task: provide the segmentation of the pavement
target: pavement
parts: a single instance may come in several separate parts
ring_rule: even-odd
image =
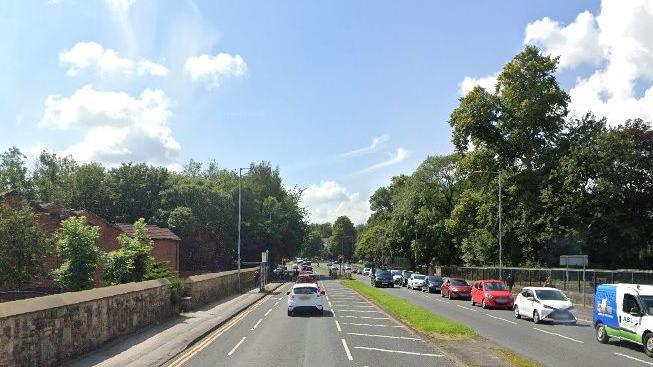
[[[285,293],[291,285],[284,285],[277,294],[267,296],[244,312],[168,363],[166,367],[235,366],[392,366],[457,366],[441,350],[391,318],[357,293],[334,280],[323,280],[322,283],[326,290],[324,315],[299,315],[291,317],[287,315],[287,297]]]
[[[140,332],[119,339],[93,352],[89,353],[66,364],[67,366],[80,367],[98,366],[115,367],[128,366],[132,367],[151,366],[161,366],[218,327],[266,296],[257,289],[253,289],[246,293],[232,296],[192,312],[183,313],[164,322],[145,329]],[[284,283],[271,283],[266,286],[267,291],[272,292]]]
[[[418,290],[409,290],[404,287],[380,289],[447,318],[464,324],[474,329],[482,336],[523,356],[537,361],[546,366],[557,367],[566,367],[589,366],[595,367],[634,366],[653,366],[653,361],[643,353],[641,348],[627,342],[612,341],[606,345],[596,342],[591,316],[583,313],[577,325],[567,325],[546,323],[536,324],[529,320],[516,319],[511,310],[486,310],[476,306],[472,306],[470,301],[456,300],[448,300],[439,294],[422,292]],[[354,278],[369,285],[369,278],[357,274]]]

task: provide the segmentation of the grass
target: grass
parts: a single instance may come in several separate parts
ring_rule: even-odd
[[[505,360],[509,362],[511,366],[518,367],[542,367],[543,365],[535,361],[528,359],[522,357],[510,351],[505,348],[497,348],[498,352],[502,354],[505,358]]]
[[[377,289],[370,286],[354,280],[343,280],[342,284],[355,290],[371,299],[379,306],[392,315],[402,320],[415,329],[437,339],[454,340],[468,339],[477,336],[476,332],[470,328],[462,324],[452,321],[434,313],[425,308],[414,305],[404,300]]]

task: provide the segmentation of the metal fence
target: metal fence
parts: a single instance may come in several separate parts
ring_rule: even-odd
[[[595,287],[600,284],[615,283],[653,284],[653,271],[649,270],[627,269],[610,270],[600,269],[554,268],[530,268],[504,267],[500,275],[498,267],[474,267],[440,266],[436,268],[436,272],[442,276],[457,277],[469,280],[488,279],[505,279],[511,274],[517,288],[528,286],[540,286],[549,285],[564,290],[575,303],[593,304],[587,300],[592,299]]]

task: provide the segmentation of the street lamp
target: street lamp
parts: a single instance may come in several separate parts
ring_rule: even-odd
[[[501,186],[501,171],[484,171],[481,170],[477,171],[471,171],[471,173],[492,173],[498,175],[498,232],[499,256],[499,280],[502,280],[502,223],[502,219]]]
[[[238,253],[237,269],[238,279],[238,286],[239,292],[242,290],[241,285],[241,221],[242,223],[241,214],[241,209],[242,187],[241,181],[242,179],[242,171],[251,169],[249,166],[244,168],[239,168],[239,176],[238,185],[239,183],[238,190],[239,188],[238,195],[238,237],[237,241]]]

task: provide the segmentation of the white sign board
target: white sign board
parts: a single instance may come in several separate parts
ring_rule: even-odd
[[[588,266],[588,255],[561,255],[560,258],[560,265],[563,266],[584,266],[584,267]]]
[[[267,262],[267,252],[262,252],[261,255],[262,262]]]

